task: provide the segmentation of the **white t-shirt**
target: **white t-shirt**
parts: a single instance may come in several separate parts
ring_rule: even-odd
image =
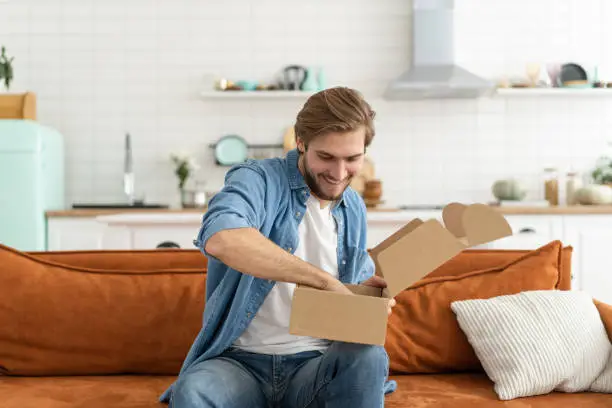
[[[284,282],[276,282],[253,319],[249,325],[234,344],[235,347],[252,352],[266,354],[291,354],[311,350],[323,350],[328,347],[330,341],[304,336],[297,336],[289,334],[289,327],[292,299],[295,284]],[[321,208],[320,201],[311,195],[307,202],[307,208],[301,223],[298,228],[299,242],[294,255],[316,266],[338,278],[337,251],[337,230],[334,218],[331,213],[332,205]]]

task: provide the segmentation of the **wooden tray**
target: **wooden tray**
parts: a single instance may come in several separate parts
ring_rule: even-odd
[[[0,94],[0,119],[25,119],[36,120],[37,109],[36,104],[36,96],[32,91],[20,94],[12,94],[8,93],[4,94]]]

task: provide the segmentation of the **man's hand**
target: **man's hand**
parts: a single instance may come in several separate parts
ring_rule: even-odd
[[[352,292],[341,282],[337,279],[333,278],[330,274],[330,278],[327,282],[327,285],[325,289],[325,290],[343,294],[353,295],[353,292]]]
[[[382,277],[375,275],[370,278],[362,283],[363,285],[375,287],[380,288],[386,288],[387,286],[386,282],[385,281]],[[396,305],[396,301],[394,298],[390,298],[392,299],[389,299],[388,308],[388,313],[390,316],[392,312],[392,308]]]

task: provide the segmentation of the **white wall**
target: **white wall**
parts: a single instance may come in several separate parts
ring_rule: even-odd
[[[238,133],[251,142],[280,142],[285,126],[290,126],[302,101],[234,101],[202,100],[198,95],[207,74],[233,78],[268,79],[284,66],[293,63],[325,66],[330,85],[343,84],[362,90],[378,112],[378,133],[371,151],[389,203],[426,203],[453,200],[490,200],[490,186],[496,178],[515,176],[523,178],[536,190],[543,166],[589,168],[605,144],[612,127],[612,98],[502,98],[461,101],[384,102],[379,96],[387,83],[407,68],[410,54],[410,1],[406,0],[298,0],[12,0],[0,4],[0,41],[16,59],[14,91],[33,90],[39,95],[39,121],[57,128],[67,137],[68,201],[122,200],[123,135],[128,130],[134,137],[138,188],[151,201],[176,201],[175,180],[167,156],[174,149],[191,149],[203,165],[199,175],[212,189],[220,185],[225,168],[215,168],[208,144],[226,133]],[[458,62],[476,73],[493,78],[506,74],[521,75],[527,62],[577,61],[589,69],[599,64],[601,76],[612,80],[612,3],[605,0],[459,0],[456,7],[456,55]]]

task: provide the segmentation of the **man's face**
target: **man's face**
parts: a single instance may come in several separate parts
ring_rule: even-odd
[[[365,129],[361,128],[354,131],[345,133],[332,133],[318,137],[310,142],[307,149],[299,138],[297,144],[299,150],[303,152],[300,167],[305,180],[312,193],[321,200],[330,201],[339,199],[344,191],[349,185],[353,177],[360,171],[364,161]]]

